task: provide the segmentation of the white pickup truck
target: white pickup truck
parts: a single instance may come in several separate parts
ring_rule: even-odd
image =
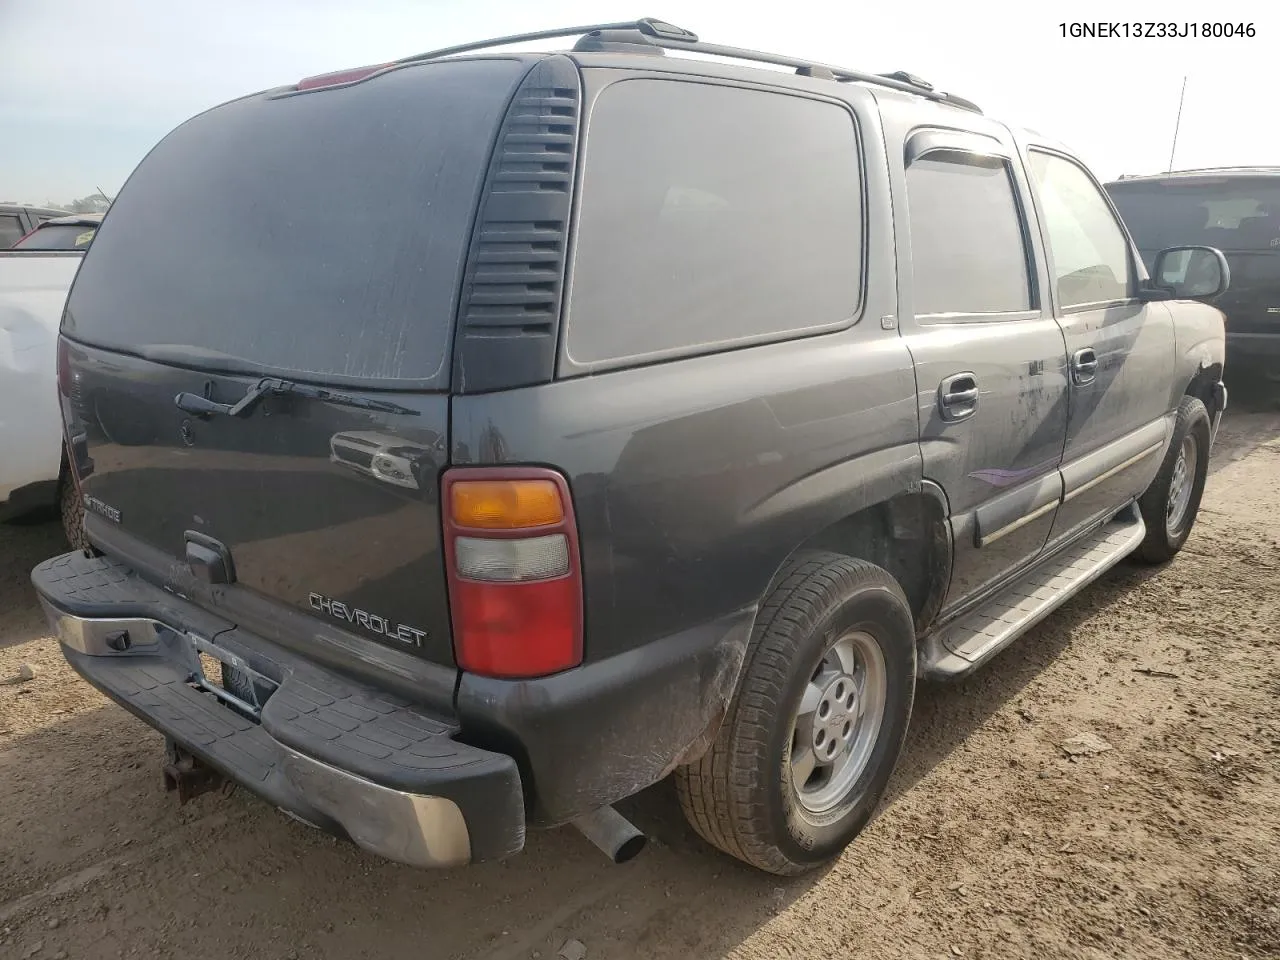
[[[0,250],[0,519],[11,519],[54,508],[60,509],[67,536],[74,547],[86,546],[82,531],[82,505],[66,461],[56,381],[56,343],[62,312],[71,283],[101,220],[101,214],[82,214],[48,220],[9,249]]]

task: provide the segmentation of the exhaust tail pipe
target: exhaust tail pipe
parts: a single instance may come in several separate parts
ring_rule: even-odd
[[[638,855],[647,843],[645,835],[611,806],[604,806],[571,822],[581,833],[616,864],[625,863]]]

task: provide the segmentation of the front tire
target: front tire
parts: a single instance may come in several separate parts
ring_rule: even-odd
[[[886,571],[872,564],[833,553],[809,552],[792,561],[761,608],[746,657],[743,678],[714,744],[701,759],[676,771],[676,786],[684,813],[696,832],[713,846],[757,868],[778,875],[799,875],[835,859],[871,819],[901,751],[911,712],[915,686],[916,652],[913,613],[899,585]]]
[[[1146,534],[1137,555],[1150,565],[1170,561],[1182,548],[1189,536],[1197,516],[1207,478],[1211,439],[1210,418],[1202,400],[1185,395],[1178,409],[1170,444],[1157,476],[1137,502],[1146,527]]]

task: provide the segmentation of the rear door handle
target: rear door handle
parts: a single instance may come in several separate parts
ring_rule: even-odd
[[[1093,381],[1096,377],[1098,369],[1098,361],[1095,351],[1091,348],[1083,348],[1074,353],[1071,360],[1072,378],[1077,385],[1084,385]]]
[[[944,421],[955,422],[971,417],[978,408],[980,396],[975,374],[968,372],[953,375],[943,380],[938,389],[938,407]]]

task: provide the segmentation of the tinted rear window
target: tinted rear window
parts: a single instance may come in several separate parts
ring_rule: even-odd
[[[90,224],[77,225],[65,224],[44,224],[20,242],[14,245],[15,249],[53,251],[82,251],[88,249],[96,232],[96,225]]]
[[[1169,247],[1185,245],[1207,245],[1230,251],[1280,250],[1280,178],[1224,178],[1216,180],[1173,181],[1110,184],[1108,190],[1139,247],[1148,255]]]
[[[467,252],[477,196],[500,117],[525,66],[511,59],[436,63],[404,68],[353,86],[277,97],[255,96],[210,111],[177,128],[144,160],[117,199],[74,283],[64,328],[73,337],[95,345],[145,354],[147,347],[189,348],[206,356],[221,354],[277,370],[337,379],[416,381],[443,386],[461,266]]]
[[[858,143],[852,114],[840,106],[796,96],[696,83],[638,79],[618,82],[602,93],[591,114],[568,318],[568,357],[579,367],[603,368],[672,355],[697,353],[847,326],[859,311],[863,224]]]

